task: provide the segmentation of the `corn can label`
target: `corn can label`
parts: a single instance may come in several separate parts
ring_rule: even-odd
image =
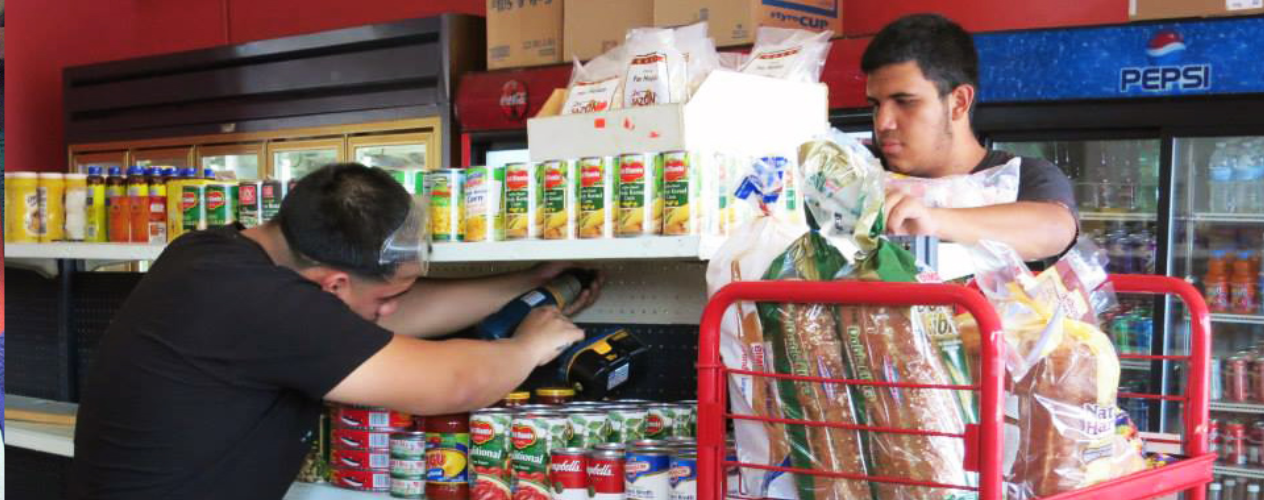
[[[507,412],[479,412],[471,415],[470,426],[471,445],[470,460],[475,479],[474,489],[474,498],[509,498],[512,493],[513,474],[510,451],[512,447],[510,440],[510,431],[513,420],[512,414]]]
[[[465,195],[466,212],[464,241],[498,241],[504,239],[504,216],[501,198],[504,189],[505,175],[504,167],[495,168],[489,167],[471,167],[466,170]]]
[[[462,186],[464,178],[462,171],[453,169],[443,169],[427,173],[424,178],[429,200],[432,240],[438,242],[454,242],[463,241],[464,236],[463,217],[464,198],[462,192]]]
[[[574,163],[569,161],[550,161],[543,164],[543,185],[542,189],[543,199],[542,207],[544,224],[541,231],[543,239],[570,239],[576,236],[575,231],[576,215],[575,186],[576,179],[573,168]]]
[[[637,154],[623,154],[619,157],[618,178],[618,199],[619,213],[616,231],[617,236],[637,236],[657,234],[661,233],[662,225],[663,200],[661,196],[662,172],[661,156],[654,154]]]
[[[505,211],[506,239],[511,240],[538,238],[543,214],[540,208],[542,184],[539,177],[539,165],[530,163],[512,163],[506,166],[505,181]]]
[[[187,232],[206,229],[208,221],[205,202],[206,186],[197,181],[182,185],[180,197],[182,232]]]
[[[511,459],[514,476],[513,497],[551,498],[549,475],[549,467],[552,450],[564,448],[571,435],[570,421],[566,418],[558,415],[530,415],[514,419],[510,433],[510,438],[512,446]]]
[[[613,236],[613,224],[615,209],[613,205],[614,193],[613,171],[610,159],[603,157],[590,157],[579,160],[578,169],[579,180],[577,188],[579,209],[578,214],[579,221],[577,230],[579,238],[600,238]]]
[[[700,220],[698,214],[700,206],[700,180],[688,153],[678,151],[663,153],[663,190],[664,218],[663,235],[685,235],[697,233]]]
[[[427,433],[426,465],[427,469],[426,478],[428,482],[452,484],[468,483],[467,465],[470,437],[469,433]]]

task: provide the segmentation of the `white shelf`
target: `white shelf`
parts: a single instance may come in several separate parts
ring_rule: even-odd
[[[1152,367],[1152,361],[1136,359],[1121,359],[1120,364],[1121,368],[1126,370],[1143,371],[1149,371]]]
[[[1241,413],[1264,414],[1264,404],[1231,402],[1221,401],[1212,401],[1209,408],[1214,411]]]
[[[111,243],[43,243],[39,244],[21,243],[7,243],[5,247],[5,259],[73,259],[119,261],[132,261],[155,260],[162,252],[166,245]]]
[[[1243,477],[1257,479],[1264,479],[1264,469],[1249,467],[1241,467],[1220,465],[1216,465],[1212,468],[1215,474],[1219,474],[1237,477]]]
[[[1080,212],[1080,221],[1112,221],[1135,222],[1152,222],[1157,220],[1157,215],[1154,213],[1124,213],[1102,212]]]
[[[17,447],[67,457],[74,457],[74,426],[63,425],[43,424],[5,419],[5,445]]]
[[[1247,214],[1225,213],[1195,213],[1186,217],[1181,217],[1179,220],[1195,222],[1243,223],[1259,223],[1264,224],[1264,214]]]
[[[1258,325],[1264,325],[1264,315],[1252,315],[1236,314],[1216,313],[1211,315],[1211,321],[1214,323],[1251,324]]]
[[[284,497],[285,500],[378,500],[391,498],[388,492],[364,492],[335,487],[326,483],[308,483],[294,482]]]
[[[496,262],[554,260],[614,260],[643,259],[674,259],[707,260],[724,241],[718,237],[686,236],[649,236],[635,238],[556,240],[531,240],[500,242],[440,243],[433,245],[432,263]]]

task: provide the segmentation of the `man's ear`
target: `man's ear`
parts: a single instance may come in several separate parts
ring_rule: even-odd
[[[963,84],[958,86],[950,93],[951,111],[951,118],[954,122],[963,119],[968,121],[970,119],[969,112],[974,103],[977,98],[976,90],[973,85]]]
[[[350,280],[349,274],[343,271],[323,266],[315,266],[304,269],[300,273],[301,275],[319,285],[323,291],[333,294],[341,298],[349,292]]]

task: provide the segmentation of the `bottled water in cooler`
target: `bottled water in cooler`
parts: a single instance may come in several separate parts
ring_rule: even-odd
[[[1226,142],[1218,142],[1208,162],[1209,185],[1209,202],[1208,207],[1211,212],[1218,213],[1232,213],[1235,207],[1233,202],[1234,188],[1233,180],[1234,176],[1233,162],[1230,156],[1231,151]]]

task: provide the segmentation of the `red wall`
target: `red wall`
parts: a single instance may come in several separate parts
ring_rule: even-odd
[[[1028,29],[1123,23],[1128,21],[1128,0],[952,0],[841,0],[844,7],[844,31],[846,36],[873,35],[888,23],[904,15],[922,12],[934,12],[942,14],[958,22],[967,30],[973,32]]]
[[[65,170],[66,150],[63,141],[62,69],[68,66],[153,55],[387,21],[450,12],[482,15],[486,8],[483,0],[136,0],[10,0],[6,11],[5,84],[6,165],[9,170]]]

